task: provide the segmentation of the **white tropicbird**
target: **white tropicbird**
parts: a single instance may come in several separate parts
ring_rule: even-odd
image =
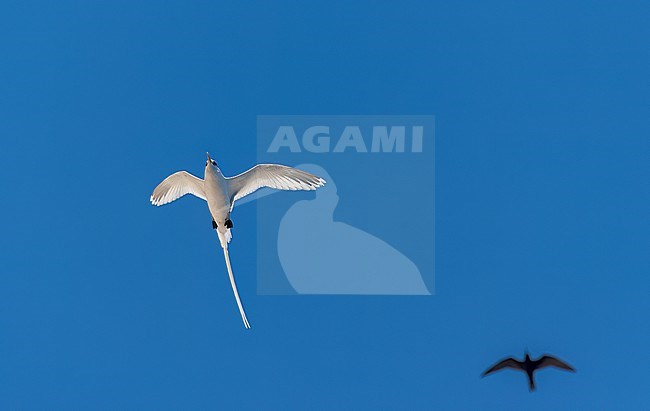
[[[206,153],[205,179],[203,180],[185,171],[179,171],[165,178],[154,190],[150,198],[152,204],[158,206],[170,203],[187,194],[191,194],[206,201],[212,218],[212,226],[217,232],[224,255],[232,289],[243,321],[246,328],[251,328],[240,299],[230,262],[228,251],[228,244],[232,237],[231,230],[233,226],[230,215],[236,201],[250,194],[263,187],[285,190],[313,190],[324,185],[326,180],[312,174],[294,168],[276,164],[259,164],[245,172],[233,177],[224,177],[216,162]]]

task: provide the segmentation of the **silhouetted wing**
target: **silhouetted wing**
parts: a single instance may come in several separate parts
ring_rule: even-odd
[[[538,368],[542,368],[551,366],[559,368],[566,370],[575,372],[575,369],[566,363],[554,357],[547,355],[543,355],[538,361]]]
[[[324,185],[326,180],[312,174],[294,168],[276,164],[259,164],[247,171],[234,177],[228,178],[229,189],[230,193],[233,197],[234,202],[249,194],[263,187],[284,190],[313,190]]]
[[[507,358],[497,363],[484,372],[481,376],[485,376],[489,374],[505,368],[509,368],[521,370],[521,363],[513,358]]]
[[[191,194],[206,201],[203,180],[185,171],[179,171],[165,178],[154,190],[150,198],[152,205],[160,206],[171,202],[187,194]]]

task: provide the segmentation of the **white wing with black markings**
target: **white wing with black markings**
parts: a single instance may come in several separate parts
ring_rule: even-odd
[[[243,173],[233,177],[227,178],[229,186],[229,192],[232,198],[232,203],[264,187],[282,190],[313,190],[324,185],[326,183],[324,179],[310,173],[294,168],[277,164],[259,164]]]
[[[151,204],[158,206],[164,205],[174,201],[187,194],[191,194],[206,201],[206,196],[204,188],[204,180],[201,179],[185,171],[179,171],[165,178],[154,190],[150,198]]]

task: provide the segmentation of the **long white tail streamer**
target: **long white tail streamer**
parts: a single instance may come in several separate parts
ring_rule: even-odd
[[[237,287],[232,270],[228,252],[227,246],[223,247],[224,255],[230,281],[232,288],[244,325],[246,329],[250,329],[251,327],[247,319],[245,311],[240,299]]]

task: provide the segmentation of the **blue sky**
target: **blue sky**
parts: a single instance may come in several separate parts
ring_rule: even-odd
[[[0,6],[0,159],[3,196],[0,205],[0,409],[530,409],[647,409],[650,334],[648,292],[650,263],[650,162],[648,5],[642,2],[401,2],[397,6],[330,1],[307,5],[297,2],[69,2],[4,1]],[[180,168],[199,174],[208,149],[228,175],[247,169],[254,161],[257,114],[435,114],[436,122],[436,295],[429,297],[258,296],[255,292],[255,206],[236,210],[237,237],[233,263],[254,330],[243,330],[204,203],[190,198],[157,210],[148,203],[149,194],[162,177]],[[482,380],[478,376],[490,363],[508,355],[521,355],[527,346],[532,354],[553,353],[573,364],[579,372],[543,371],[537,376],[539,391],[529,395],[524,377],[507,371]]]

